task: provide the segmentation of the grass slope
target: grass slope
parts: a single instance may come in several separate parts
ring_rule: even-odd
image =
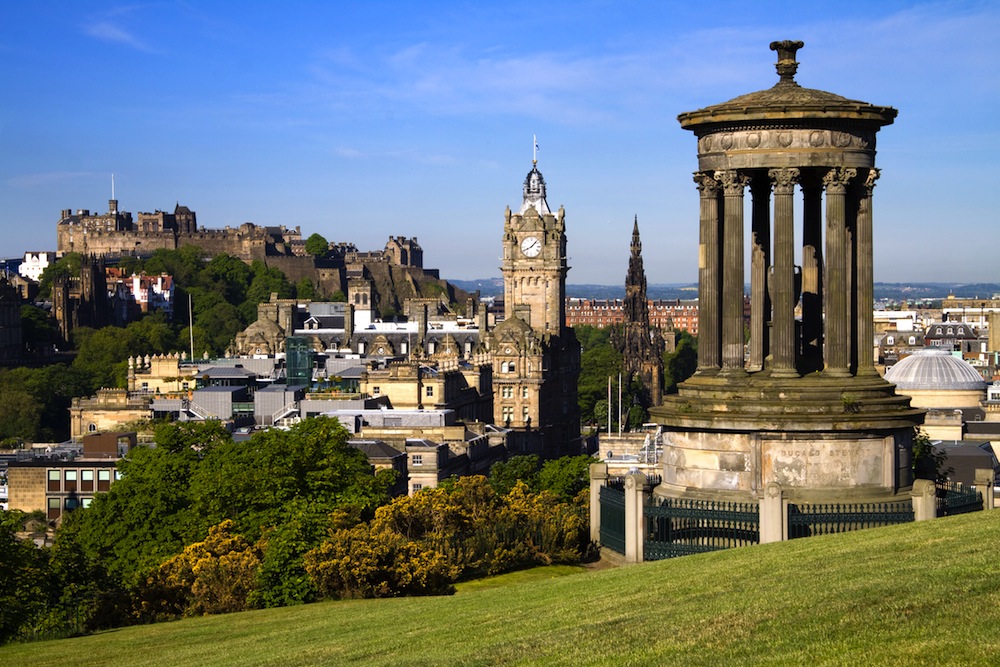
[[[320,665],[651,665],[808,664],[893,665],[994,664],[1000,654],[1000,510],[928,522],[752,547],[634,566],[541,579],[515,577],[504,585],[468,587],[451,597],[336,602],[195,619],[113,631],[89,637],[0,648],[1,665]]]

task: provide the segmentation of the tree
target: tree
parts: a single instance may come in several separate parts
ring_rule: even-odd
[[[5,643],[27,632],[44,613],[49,593],[48,582],[48,551],[37,547],[29,540],[19,540],[16,535],[22,529],[28,516],[21,512],[0,510],[0,644]]]
[[[914,428],[912,469],[915,479],[921,479],[932,480],[939,484],[946,483],[950,474],[954,471],[952,467],[945,467],[948,458],[946,451],[936,449],[928,435],[919,428]]]
[[[574,502],[578,495],[585,489],[589,489],[590,479],[590,465],[597,461],[593,457],[585,455],[567,456],[545,462],[538,474],[538,489],[552,493],[563,502]]]
[[[351,598],[376,598],[406,595],[437,595],[453,593],[456,571],[442,554],[392,532],[374,531],[365,523],[352,528],[337,531],[320,546],[305,555],[305,568],[323,596],[336,599]]]
[[[10,438],[35,442],[40,431],[41,407],[29,392],[14,385],[0,384],[0,441]]]
[[[304,300],[313,300],[318,298],[318,293],[312,281],[308,278],[303,277],[295,286],[296,298]]]
[[[97,494],[89,508],[82,511],[79,541],[89,556],[102,560],[113,575],[120,577],[129,587],[137,584],[150,569],[158,566],[162,560],[179,552],[184,546],[204,537],[211,523],[195,512],[192,491],[192,478],[202,459],[231,441],[231,437],[218,421],[172,423],[159,426],[155,433],[156,447],[135,446],[118,465],[121,476],[106,493]]]
[[[676,391],[676,385],[690,377],[697,369],[698,356],[697,351],[697,339],[686,331],[675,330],[677,343],[673,351],[664,353],[663,357],[664,363],[664,386],[668,392]]]
[[[254,260],[250,266],[253,276],[246,293],[246,298],[239,308],[244,321],[252,321],[256,319],[257,311],[257,304],[268,301],[272,293],[276,293],[279,298],[289,298],[293,296],[294,289],[280,270],[273,267],[269,268],[261,260]]]
[[[59,336],[55,321],[46,311],[31,304],[26,304],[21,306],[22,339],[28,356],[39,353],[58,342]]]
[[[231,518],[239,532],[254,540],[258,539],[265,529],[281,524],[291,503],[306,499],[320,511],[328,512],[345,505],[358,505],[369,513],[386,501],[394,476],[393,471],[382,471],[374,475],[363,453],[347,444],[348,434],[339,421],[325,417],[318,417],[300,422],[287,431],[273,429],[256,433],[249,443],[223,443],[210,453],[194,473],[192,483],[198,514],[212,525]]]
[[[519,481],[524,482],[530,489],[537,489],[540,461],[538,455],[521,455],[515,456],[504,462],[497,462],[490,467],[489,482],[499,495],[505,495],[510,492]]]
[[[187,546],[181,553],[165,561],[145,584],[141,603],[143,617],[159,618],[181,615],[190,616],[236,612],[252,608],[250,599],[255,587],[256,572],[260,565],[260,550],[234,531],[234,525],[230,520],[210,528],[204,540]]]
[[[317,257],[322,257],[329,251],[329,244],[326,238],[317,233],[314,233],[308,237],[305,243],[305,249],[308,254]]]
[[[44,268],[39,278],[39,299],[50,299],[52,285],[55,280],[60,277],[76,277],[80,276],[83,258],[80,253],[70,252]]]
[[[578,382],[578,401],[582,415],[594,415],[597,403],[607,399],[608,377],[613,378],[614,383],[618,381],[618,377],[622,370],[622,358],[620,353],[608,344],[588,349],[581,355],[581,371]]]

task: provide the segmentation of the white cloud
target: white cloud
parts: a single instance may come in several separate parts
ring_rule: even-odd
[[[86,24],[82,27],[85,34],[98,40],[116,43],[147,53],[151,53],[155,51],[151,46],[141,41],[132,34],[123,28],[107,20],[100,20]]]

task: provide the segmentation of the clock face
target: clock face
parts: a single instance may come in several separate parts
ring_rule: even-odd
[[[521,243],[521,249],[524,255],[528,257],[535,257],[539,255],[542,247],[540,241],[534,237],[526,237]]]

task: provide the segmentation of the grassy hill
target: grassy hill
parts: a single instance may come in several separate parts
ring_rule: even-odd
[[[203,618],[113,631],[89,637],[0,648],[1,665],[320,665],[719,665],[742,664],[835,665],[938,665],[995,664],[1000,656],[1000,510],[921,523],[752,547],[634,566],[548,577],[545,569],[490,586],[470,586],[451,597],[338,602]]]

